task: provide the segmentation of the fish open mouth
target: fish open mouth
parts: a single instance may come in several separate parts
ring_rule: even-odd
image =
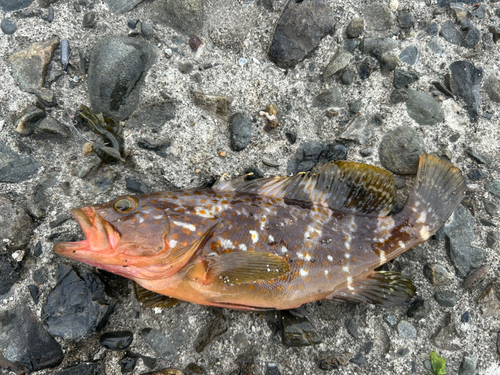
[[[87,239],[76,242],[61,242],[54,244],[54,250],[57,254],[88,263],[97,260],[98,255],[106,250],[110,251],[115,248],[120,238],[120,236],[109,223],[105,220],[91,207],[84,207],[72,209],[71,213],[80,226]]]

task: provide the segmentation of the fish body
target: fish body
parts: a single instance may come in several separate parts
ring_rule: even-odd
[[[395,200],[395,188],[391,173],[378,168],[359,163],[341,162],[326,164],[318,175],[302,174],[286,178],[271,178],[246,181],[244,177],[229,181],[222,179],[211,188],[156,193],[118,198],[105,204],[80,208],[72,211],[88,239],[80,242],[54,244],[57,253],[132,279],[146,289],[171,297],[199,304],[240,309],[290,309],[315,300],[351,300],[393,306],[403,302],[414,294],[413,286],[406,276],[393,272],[374,272],[376,268],[432,236],[459,204],[465,192],[465,184],[460,171],[449,162],[425,154],[420,157],[419,170],[414,188],[404,208],[396,214],[389,216]]]

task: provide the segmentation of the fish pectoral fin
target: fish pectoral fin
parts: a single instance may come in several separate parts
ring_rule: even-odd
[[[384,271],[378,271],[373,273],[366,278],[355,282],[350,285],[350,288],[346,288],[335,292],[326,299],[344,301],[363,302],[388,307],[400,306],[413,296],[415,292],[412,282],[408,277],[398,272]]]
[[[225,308],[237,310],[248,311],[253,311],[257,312],[262,311],[270,311],[277,310],[274,308],[266,308],[256,307],[244,305],[237,304],[223,303],[219,303],[213,302],[208,305],[215,307]]]
[[[262,252],[232,252],[208,256],[205,259],[207,265],[203,279],[203,284],[215,283],[219,283],[236,285],[246,283],[251,283],[261,281],[266,281],[281,277],[287,274],[290,270],[289,263],[283,258],[273,254]]]
[[[163,308],[173,307],[174,306],[181,302],[180,300],[164,295],[151,291],[134,282],[134,289],[137,300],[143,305],[150,308],[158,307]]]

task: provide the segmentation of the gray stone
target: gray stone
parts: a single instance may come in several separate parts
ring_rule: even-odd
[[[89,29],[95,27],[97,22],[98,16],[97,12],[86,12],[83,17],[82,26]]]
[[[15,250],[24,248],[28,245],[34,230],[36,226],[32,219],[26,212],[24,208],[17,205],[8,199],[0,196],[0,212],[2,212],[0,219],[0,238],[8,241],[8,249]]]
[[[494,248],[496,247],[496,243],[497,244],[499,239],[497,233],[493,232],[489,232],[487,235],[486,242],[488,247],[493,249]]]
[[[454,23],[451,20],[447,20],[441,28],[440,35],[451,44],[458,45],[462,42],[463,37],[461,32],[456,28]]]
[[[343,139],[355,141],[362,145],[366,145],[374,135],[374,128],[372,122],[370,118],[366,116],[359,116],[352,121],[343,132],[340,136],[341,139]]]
[[[44,369],[57,367],[62,361],[64,357],[61,347],[47,331],[43,327],[35,315],[27,308],[23,306],[13,306],[0,314],[0,356],[2,359],[2,368],[6,369],[5,365],[18,373],[27,373]]]
[[[493,195],[497,197],[500,197],[500,180],[493,180],[485,185],[485,189]]]
[[[112,36],[101,39],[93,49],[90,61],[87,84],[91,104],[94,112],[98,113],[102,112],[106,117],[110,117],[116,120],[122,120],[130,116],[138,106],[141,88],[145,77],[155,58],[155,53],[152,47],[146,42],[124,37]]]
[[[486,13],[486,7],[482,4],[476,8],[471,11],[471,15],[479,19],[483,19],[485,17]]]
[[[169,121],[175,118],[176,109],[174,104],[170,101],[163,101],[139,108],[132,114],[126,124],[127,128],[159,128],[165,125]]]
[[[367,28],[372,30],[381,31],[390,29],[395,23],[395,17],[391,10],[390,10],[388,6],[381,2],[375,2],[370,4],[365,8],[364,13],[364,17],[366,21]]]
[[[321,93],[313,100],[312,107],[322,109],[333,108],[340,108],[345,107],[346,104],[342,95],[341,91],[336,87],[332,87],[332,88]]]
[[[436,22],[431,22],[433,23],[430,23],[427,29],[427,32],[432,36],[437,36],[439,30],[438,26]]]
[[[7,13],[15,11],[22,9],[27,8],[33,3],[33,0],[0,0],[0,11]]]
[[[247,147],[250,142],[252,135],[252,124],[248,116],[244,113],[236,113],[230,117],[231,148],[235,151],[240,151]]]
[[[400,127],[384,135],[379,147],[379,155],[382,166],[394,173],[406,175],[409,174],[417,174],[419,155],[426,150],[425,149],[422,141],[418,135],[417,131],[409,127]]]
[[[449,70],[450,68],[451,76],[450,85],[453,93],[456,93],[459,97],[465,101],[468,107],[469,116],[472,121],[477,121],[481,103],[481,95],[480,91],[483,72],[482,68],[477,68],[468,61],[457,61],[449,65]]]
[[[289,162],[287,166],[287,175],[295,174],[301,172],[307,172],[313,168],[316,164],[320,155],[323,150],[323,146],[320,142],[314,141],[309,141],[300,146],[297,150],[295,155]]]
[[[407,90],[409,97],[409,99],[406,104],[408,115],[420,125],[434,125],[444,121],[444,112],[439,102],[430,95],[414,90]]]
[[[441,55],[445,53],[445,51],[442,45],[440,44],[439,39],[437,36],[435,36],[431,38],[432,39],[428,42],[427,46],[431,52],[432,52],[437,55]]]
[[[410,45],[403,50],[399,56],[399,60],[411,66],[417,63],[419,59],[420,55],[418,50],[416,46],[412,45]]]
[[[298,2],[294,1],[289,2],[278,21],[276,29],[268,53],[270,60],[280,67],[285,68],[291,68],[300,62],[315,49],[323,38],[334,31],[335,23],[331,8],[327,4],[312,0],[306,0]]]
[[[144,20],[141,24],[141,32],[145,37],[149,37],[153,35],[154,30],[152,25],[150,21],[148,20]]]
[[[445,233],[446,247],[453,265],[454,265],[458,276],[463,277],[467,276],[471,270],[480,267],[486,257],[482,249],[471,246],[472,241],[474,241],[474,235],[473,228],[475,223],[474,219],[468,210],[460,205],[454,212],[452,222],[445,227]]]
[[[419,321],[428,317],[431,309],[430,304],[428,301],[418,297],[413,301],[412,301],[407,311],[406,315],[411,318],[417,321]]]
[[[457,297],[455,293],[451,291],[439,291],[434,295],[435,299],[438,303],[440,305],[444,307],[452,307],[456,305],[457,303]]]
[[[137,5],[143,1],[144,0],[105,0],[105,3],[109,10],[113,13],[118,14],[122,14],[129,11],[135,7]]]
[[[352,58],[352,54],[346,51],[341,48],[338,48],[335,54],[330,61],[324,71],[323,76],[323,80],[327,80],[348,66]]]
[[[205,324],[200,330],[196,338],[193,343],[194,348],[197,353],[201,353],[206,347],[208,345],[219,336],[226,332],[228,329],[228,323],[226,318],[222,311],[218,311],[212,315],[214,315],[212,319]]]
[[[350,22],[346,29],[346,34],[348,38],[357,38],[362,35],[364,28],[364,20],[361,18],[353,18]]]
[[[399,24],[401,28],[407,29],[411,28],[415,26],[415,19],[412,13],[408,12],[403,12],[399,17]]]
[[[495,103],[500,103],[500,80],[496,78],[493,76],[489,76],[485,81],[483,87],[486,92],[492,101],[497,102]]]
[[[476,375],[477,361],[476,359],[471,357],[465,356],[463,359],[459,369],[459,375]]]
[[[353,337],[358,340],[362,339],[362,336],[357,325],[354,320],[350,318],[346,318],[345,323],[345,327],[348,333]]]
[[[473,48],[474,48],[481,38],[481,33],[479,29],[472,27],[474,28],[469,28],[462,41],[461,42],[461,46],[472,49]]]
[[[483,201],[485,209],[490,216],[495,217],[498,215],[499,207],[495,202],[489,200],[485,200]]]
[[[417,331],[415,327],[413,325],[406,321],[403,320],[398,323],[397,328],[399,336],[403,339],[411,340],[416,338],[417,336]]]
[[[453,321],[451,314],[447,314],[442,324],[438,329],[433,339],[434,344],[440,348],[446,350],[454,351],[460,348],[459,344],[460,340],[458,331]]]
[[[469,156],[479,164],[485,164],[487,165],[491,163],[491,159],[490,156],[484,153],[477,152],[476,150],[470,147],[466,149],[466,151]]]
[[[34,132],[37,122],[45,116],[45,111],[42,109],[34,105],[30,105],[24,109],[15,120],[14,124],[16,128],[16,132],[23,136],[29,136]]]
[[[204,19],[205,15],[204,8],[204,0],[170,0],[168,1],[155,2],[151,7],[150,18],[157,22],[166,26],[171,27],[183,34],[188,35],[199,35],[203,30]]]
[[[57,372],[57,375],[99,375],[104,374],[101,363],[97,362],[85,362],[77,365],[65,368]]]
[[[46,117],[37,124],[35,131],[35,135],[42,134],[50,136],[54,136],[55,139],[68,138],[70,135],[70,131],[69,127],[63,124],[57,120],[52,117]]]
[[[6,144],[0,142],[0,183],[18,183],[27,180],[37,173],[40,167],[40,164],[29,156],[20,155],[11,150]]]
[[[387,313],[383,315],[384,322],[385,321],[392,329],[395,325],[396,327],[396,320],[394,316],[391,314]]]
[[[396,69],[400,62],[397,56],[392,54],[386,54],[382,56],[381,61],[381,68],[382,74],[387,75],[392,71]]]
[[[394,80],[393,82],[396,89],[400,89],[404,87],[406,87],[415,82],[419,80],[419,76],[416,72],[412,70],[404,71],[400,69],[395,69],[394,76]]]
[[[125,179],[126,185],[127,190],[128,190],[135,193],[139,193],[146,194],[150,192],[150,190],[146,183],[141,180],[137,178],[127,176]]]
[[[141,331],[140,335],[144,340],[155,352],[159,357],[167,361],[171,361],[175,359],[178,355],[178,351],[177,346],[183,344],[177,339],[177,335],[171,335],[167,336],[162,332],[156,329],[150,328],[146,328]]]
[[[443,285],[448,283],[450,277],[449,273],[443,265],[435,263],[429,263],[424,266],[424,276],[434,285]]]
[[[7,35],[11,35],[17,30],[17,26],[11,21],[8,19],[2,19],[1,24],[0,22],[0,27],[3,33]]]
[[[67,340],[79,340],[94,332],[96,328],[106,316],[109,310],[112,306],[106,297],[104,291],[104,285],[99,278],[90,273],[85,273],[79,274],[72,266],[66,265],[62,265],[58,267],[57,276],[57,284],[49,293],[46,303],[43,307],[42,312],[49,331],[52,335],[58,336]]]
[[[391,92],[390,97],[391,102],[395,104],[402,102],[406,102],[409,98],[409,96],[405,89],[396,89]]]
[[[376,38],[364,38],[361,47],[362,53],[369,54],[376,51],[378,55],[382,55],[395,49],[400,45],[397,40],[390,38],[374,37]]]

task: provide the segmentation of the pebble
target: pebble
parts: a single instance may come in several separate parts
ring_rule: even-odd
[[[44,110],[34,105],[28,105],[16,118],[14,124],[18,133],[22,136],[28,136],[33,134],[36,125],[39,120],[45,117],[46,114]]]
[[[410,352],[411,351],[407,348],[403,348],[399,349],[396,353],[396,356],[399,357],[403,357],[409,354]]]
[[[204,0],[170,0],[166,2],[156,2],[150,9],[150,18],[159,23],[168,27],[170,27],[185,35],[201,35],[203,31],[204,20],[205,16],[204,5]]]
[[[481,83],[483,72],[482,68],[477,68],[468,61],[457,61],[452,63],[449,67],[451,74],[452,85],[455,89],[453,90],[459,97],[465,101],[468,107],[469,116],[472,121],[477,121],[481,102]]]
[[[447,314],[444,319],[443,323],[439,327],[437,332],[433,339],[434,344],[438,347],[445,350],[454,351],[458,350],[460,346],[457,343],[459,339],[459,334],[457,329],[453,321],[451,314]]]
[[[107,298],[104,292],[104,286],[100,279],[91,273],[78,273],[71,265],[60,265],[57,270],[57,284],[50,292],[42,309],[42,314],[45,318],[49,333],[67,340],[78,340],[95,331],[98,325],[102,323],[104,319],[113,305],[112,301]]]
[[[188,43],[193,52],[196,52],[202,43],[201,39],[195,35],[191,35],[189,38],[189,42]]]
[[[150,37],[153,35],[154,31],[152,24],[149,20],[144,20],[141,24],[141,33],[146,37]]]
[[[7,254],[0,254],[0,297],[10,292],[11,288],[20,278],[19,271],[20,271],[20,267],[18,263],[14,261],[12,257]]]
[[[211,95],[196,91],[193,94],[193,101],[195,105],[207,111],[212,114],[224,119],[228,119],[229,115],[229,108],[231,103],[231,99],[227,96]]]
[[[457,303],[457,297],[455,293],[451,291],[440,291],[436,293],[435,293],[434,297],[440,306],[447,307],[452,307],[456,305]]]
[[[412,13],[410,12],[402,12],[399,17],[399,24],[401,28],[406,29],[413,28],[415,25],[415,19]]]
[[[324,91],[315,97],[311,105],[315,108],[323,109],[332,108],[341,108],[346,106],[345,102],[341,92],[337,87],[332,87],[331,89]]]
[[[356,73],[354,72],[350,69],[345,69],[347,70],[344,70],[341,76],[341,83],[344,85],[349,85],[353,83],[356,78]]]
[[[201,353],[213,340],[224,333],[228,330],[228,323],[226,318],[224,314],[219,310],[214,310],[213,318],[204,325],[200,330],[193,344],[194,348],[197,353]]]
[[[379,153],[380,161],[383,167],[396,174],[408,175],[417,174],[419,155],[425,151],[424,145],[417,132],[417,131],[410,127],[402,126],[388,133],[383,137],[379,147]]]
[[[396,89],[400,89],[404,87],[408,87],[411,84],[419,80],[420,77],[419,77],[418,73],[412,70],[405,71],[400,69],[395,68],[394,77],[393,83]]]
[[[465,356],[462,361],[461,365],[460,365],[458,374],[461,375],[476,375],[477,361],[475,358],[471,357]]]
[[[101,345],[105,348],[109,350],[116,351],[124,350],[128,348],[131,344],[133,340],[133,333],[130,331],[111,331],[105,333],[101,335],[99,340]]]
[[[399,58],[400,61],[405,63],[411,66],[415,65],[419,60],[420,55],[418,50],[416,46],[412,45],[411,45],[407,47],[400,53]]]
[[[300,347],[320,344],[324,340],[320,334],[306,317],[298,316],[287,310],[281,311],[282,332],[283,344],[289,347]]]
[[[415,319],[413,320],[419,321],[428,317],[430,312],[430,303],[426,300],[416,297],[418,298],[411,302],[406,314],[409,317]]]
[[[92,109],[96,113],[102,112],[104,116],[111,117],[117,120],[123,120],[131,115],[138,107],[141,88],[146,75],[155,58],[155,51],[146,41],[125,37],[111,36],[100,39],[94,47],[90,59],[87,82],[90,101]],[[121,69],[116,69],[117,65]]]
[[[265,375],[281,375],[281,374],[277,365],[277,364],[271,362],[267,364],[266,369]]]
[[[140,21],[139,19],[132,19],[128,21],[127,24],[128,27],[133,30],[134,29],[136,28]]]
[[[285,135],[287,139],[290,144],[295,144],[297,139],[297,134],[294,132],[289,132],[291,131],[287,132],[286,131]]]
[[[278,66],[282,68],[291,68],[300,62],[317,47],[321,40],[327,35],[333,32],[335,25],[334,17],[332,17],[332,9],[324,3],[315,1],[289,2],[278,20],[269,50],[269,58]]]
[[[471,318],[471,313],[468,311],[467,311],[461,315],[461,322],[466,323],[470,322]]]
[[[206,373],[206,371],[200,366],[195,363],[190,363],[184,368],[185,375],[205,375]]]
[[[407,90],[409,97],[409,99],[406,104],[408,115],[420,125],[434,125],[444,121],[444,112],[440,103],[430,95],[414,90]]]
[[[360,365],[365,364],[366,364],[367,361],[365,356],[361,353],[358,353],[354,355],[354,357],[349,361],[352,363]]]
[[[357,38],[361,36],[364,30],[364,19],[360,18],[353,18],[348,25],[346,29],[346,35],[347,37],[352,39]]]
[[[493,76],[489,76],[485,81],[483,87],[483,88],[493,102],[500,103],[500,80],[496,78]]]
[[[381,68],[382,74],[387,75],[392,71],[396,69],[400,62],[397,56],[392,54],[386,54],[382,56],[381,61]]]
[[[362,99],[361,101],[360,99],[353,102],[350,102],[348,105],[350,112],[354,114],[358,114],[361,110],[362,106]]]
[[[36,175],[41,165],[35,160],[29,156],[17,154],[13,151],[4,143],[0,141],[0,183],[18,183],[27,180]]]
[[[359,331],[358,327],[354,320],[350,318],[346,318],[345,321],[345,327],[347,331],[350,335],[356,339],[361,340],[362,336],[360,332]]]
[[[473,269],[480,267],[485,258],[485,253],[481,249],[470,245],[474,240],[474,233],[473,229],[475,222],[474,218],[466,208],[459,206],[454,212],[452,222],[445,226],[445,230],[446,246],[451,260],[456,270],[457,274],[461,277],[465,277]]]
[[[148,186],[141,180],[137,178],[131,177],[127,177],[125,178],[126,182],[126,189],[134,193],[141,193],[146,194],[150,192],[150,190]]]
[[[433,285],[437,286],[438,285],[444,285],[448,283],[450,276],[448,272],[445,267],[440,264],[434,263],[429,263],[424,266],[423,274],[429,281]]]
[[[230,127],[230,131],[231,135],[230,137],[232,150],[236,151],[240,151],[246,148],[251,141],[252,133],[252,125],[251,121],[246,113],[240,113],[236,113],[231,116],[229,121]]]
[[[356,39],[349,39],[351,40],[346,40],[343,46],[343,49],[348,52],[352,54],[354,54],[356,49],[357,49],[360,44],[360,42]]]
[[[86,28],[90,29],[95,27],[97,23],[98,16],[97,12],[86,12],[83,17],[82,25],[85,29]]]
[[[310,141],[301,145],[297,150],[294,157],[289,162],[287,166],[287,175],[296,174],[302,172],[307,172],[311,170],[316,164],[323,149],[323,145],[317,141]]]
[[[326,81],[339,72],[346,68],[350,63],[353,57],[352,54],[346,51],[342,48],[338,48],[335,54],[330,61],[324,71],[323,76],[323,80]]]
[[[472,27],[467,31],[461,42],[461,46],[471,49],[474,48],[481,38],[481,31],[476,28]]]
[[[415,339],[417,336],[417,331],[415,327],[413,325],[406,321],[400,321],[397,326],[398,333],[401,338],[404,339]]]
[[[0,10],[4,13],[12,12],[20,10],[29,7],[33,2],[33,0],[18,0],[14,1],[10,0],[0,0]]]
[[[104,374],[103,369],[101,363],[97,362],[86,362],[73,366],[63,369],[56,374],[58,375],[91,375]]]
[[[439,41],[439,38],[435,36],[431,38],[427,45],[428,49],[432,52],[437,55],[443,55],[445,52],[445,50]]]
[[[120,359],[119,363],[122,375],[123,374],[130,373],[135,369],[136,363],[136,357],[129,354],[127,354],[121,359]]]
[[[390,99],[392,103],[397,104],[402,102],[406,102],[409,98],[409,96],[405,89],[397,89],[395,90],[393,90],[390,95]]]
[[[485,185],[485,189],[494,196],[496,197],[500,197],[500,180],[493,180]]]
[[[63,140],[71,135],[69,127],[63,124],[57,120],[50,116],[47,116],[39,122],[36,126],[35,132],[35,136],[41,135],[48,136],[54,140]]]
[[[470,289],[474,287],[480,283],[482,281],[483,281],[489,271],[489,265],[485,265],[471,272],[466,278],[463,284],[463,288],[466,289]]]
[[[3,369],[5,365],[18,373],[27,373],[44,369],[57,367],[62,361],[64,357],[61,347],[57,342],[43,327],[34,313],[29,309],[24,306],[12,306],[7,310],[0,313],[0,346],[2,355]]]
[[[319,367],[322,370],[329,371],[338,369],[342,366],[344,366],[348,364],[350,360],[353,356],[350,352],[341,353],[341,354],[329,352],[323,352],[318,355],[318,359]]]
[[[346,160],[347,153],[347,149],[345,145],[339,142],[329,143],[325,148],[324,154],[325,160],[326,162],[330,162],[333,161],[333,162],[341,160]]]
[[[439,29],[438,24],[435,22],[431,22],[428,27],[427,30],[428,34],[432,36],[437,36]]]
[[[362,145],[367,144],[374,135],[374,127],[371,119],[367,116],[362,115],[354,119],[341,134],[339,138],[354,141]]]
[[[159,102],[146,106],[140,108],[135,111],[126,122],[126,128],[139,129],[143,130],[148,128],[157,129],[161,128],[164,124],[176,117],[176,105],[171,101],[166,100],[166,101]],[[159,146],[168,143],[170,147],[170,141],[158,141],[149,143],[154,144]]]
[[[14,34],[17,29],[17,27],[13,22],[8,19],[3,18],[0,24],[0,28],[4,34],[9,35],[10,35]]]
[[[35,304],[36,305],[37,305],[39,301],[40,293],[39,289],[36,285],[32,284],[30,284],[29,286],[28,284],[28,289],[33,300]],[[0,291],[0,295],[2,294]]]
[[[494,232],[488,232],[486,240],[487,246],[492,249],[496,247],[496,245],[498,242],[498,235]]]
[[[498,317],[500,309],[500,302],[499,298],[500,292],[500,278],[494,278],[489,285],[485,288],[477,299],[477,303],[481,308],[482,312],[485,317],[491,316],[494,317]]]
[[[399,44],[397,40],[391,38],[375,37],[376,38],[371,37],[367,37],[363,39],[361,45],[361,49],[364,54],[370,54],[373,52],[377,52],[377,54],[381,56],[386,53],[398,48]]]
[[[371,30],[381,31],[390,29],[394,25],[395,21],[395,17],[393,13],[388,6],[383,3],[378,2],[374,2],[366,6],[363,13],[367,28]]]
[[[178,357],[178,346],[182,345],[180,338],[181,337],[180,332],[170,332],[169,336],[165,335],[162,331],[152,328],[145,328],[141,331],[140,335],[145,342],[152,348],[157,355],[159,357],[166,361],[172,361]]]
[[[112,13],[121,14],[125,13],[131,10],[143,0],[104,0],[105,3],[107,7]]]
[[[445,22],[441,28],[440,32],[440,36],[450,43],[455,45],[459,45],[462,41],[463,37],[461,32],[456,28],[454,23],[450,20],[449,20]]]
[[[477,152],[473,149],[469,147],[466,151],[468,155],[469,156],[473,159],[479,164],[490,164],[491,162],[490,156],[482,153]]]
[[[382,317],[385,322],[392,328],[396,326],[396,320],[394,316],[391,314],[387,313],[382,316]]]

